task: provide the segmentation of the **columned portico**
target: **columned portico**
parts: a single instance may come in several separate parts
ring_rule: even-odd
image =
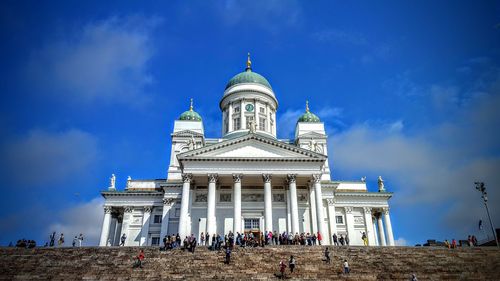
[[[148,238],[150,221],[150,217],[152,210],[153,207],[151,206],[145,206],[144,209],[144,213],[142,222],[141,235],[140,242],[140,246],[146,246],[148,243]]]
[[[299,223],[298,210],[297,194],[296,181],[296,174],[289,174],[288,173],[287,178],[289,185],[290,197],[291,219],[291,224],[292,228],[291,230],[293,234],[300,233]]]
[[[109,234],[111,219],[111,214],[112,208],[109,206],[105,206],[104,209],[104,216],[101,234],[99,246],[106,246]]]
[[[272,175],[270,174],[263,174],[262,177],[263,177],[264,185],[264,203],[265,225],[265,231],[273,231],[273,226],[272,222],[273,218],[272,213],[272,188],[271,183]]]
[[[321,235],[324,242],[325,240],[325,244],[329,244],[326,242],[329,241],[327,233],[325,230],[324,218],[323,203],[323,199],[321,187],[321,174],[314,174],[313,177],[314,186],[315,194],[316,214],[318,231]]]
[[[190,187],[192,179],[192,174],[182,174],[183,186],[182,188],[181,207],[179,219],[179,231],[178,231],[181,238],[182,239],[189,235],[188,230],[188,224],[190,221],[188,212],[189,208],[189,201]]]
[[[207,208],[207,231],[211,236],[217,233],[216,222],[215,212],[216,198],[215,199],[216,191],[216,185],[218,178],[218,174],[208,174],[208,180],[209,184],[208,185]]]
[[[241,233],[242,229],[242,225],[241,224],[242,220],[241,209],[241,186],[242,174],[233,174],[233,186],[234,208],[234,213],[233,228],[233,232],[236,236],[237,233]]]
[[[389,208],[383,208],[383,213],[385,225],[386,228],[385,228],[387,236],[387,244],[390,246],[394,246],[395,244],[392,228],[389,212]]]

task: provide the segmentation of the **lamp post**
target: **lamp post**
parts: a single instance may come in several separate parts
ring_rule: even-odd
[[[484,183],[485,182],[474,182],[475,186],[476,184],[475,188],[482,193],[482,198],[483,198],[487,213],[491,228],[493,232],[494,237],[497,247],[500,247],[498,241],[498,240],[495,229],[494,229],[489,210],[487,202],[488,201],[486,189]]]

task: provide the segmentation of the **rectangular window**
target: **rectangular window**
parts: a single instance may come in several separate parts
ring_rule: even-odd
[[[266,129],[266,118],[259,118],[259,129],[263,131],[267,130]]]
[[[240,107],[235,107],[234,110],[235,113],[240,112]]]
[[[180,217],[180,208],[176,208],[174,214],[175,217]]]
[[[259,109],[260,113],[264,113],[265,115],[265,108],[261,107]]]
[[[260,227],[260,220],[258,219],[245,219],[244,222],[245,230],[252,230],[259,229]]]
[[[343,216],[339,215],[341,216],[336,216],[336,223],[339,224],[343,224]]]
[[[280,194],[273,194],[273,201],[276,202],[285,202],[285,195],[282,193],[278,193]]]
[[[154,224],[158,224],[162,223],[162,215],[154,215]]]
[[[151,242],[152,246],[156,246],[160,245],[160,237],[152,237],[152,238]]]
[[[233,130],[239,130],[240,128],[240,118],[234,118],[233,121]]]

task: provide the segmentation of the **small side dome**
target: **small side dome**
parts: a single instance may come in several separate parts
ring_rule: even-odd
[[[311,112],[310,112],[309,108],[308,101],[306,101],[306,112],[302,115],[299,118],[297,122],[317,123],[321,122],[318,116],[317,116]]]
[[[190,108],[189,110],[184,112],[180,115],[179,120],[190,121],[202,121],[202,119],[200,115],[196,112],[193,109],[193,99],[191,99],[190,102]]]

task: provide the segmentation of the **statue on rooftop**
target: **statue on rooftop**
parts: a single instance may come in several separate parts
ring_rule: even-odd
[[[379,192],[385,192],[384,181],[380,175],[378,178],[378,182]]]
[[[115,185],[116,179],[115,174],[111,174],[113,175],[110,178],[110,183],[109,190],[114,190],[116,189]]]

